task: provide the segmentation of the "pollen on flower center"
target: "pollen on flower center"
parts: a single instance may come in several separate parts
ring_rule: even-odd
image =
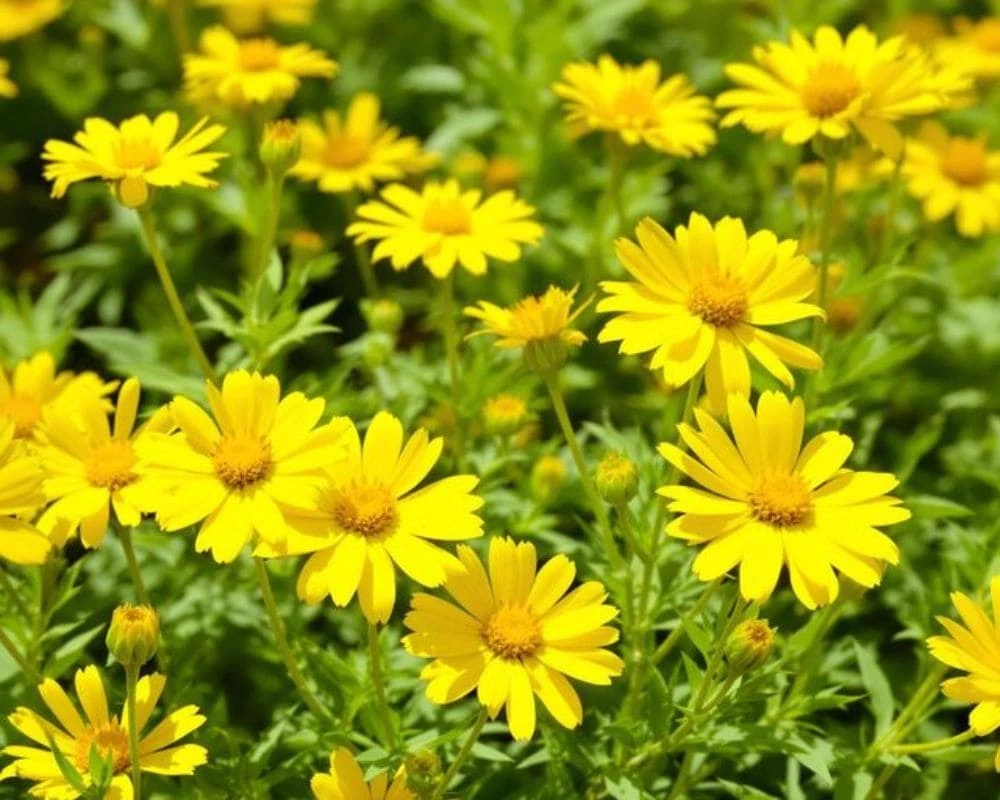
[[[91,485],[107,489],[112,492],[119,490],[136,479],[133,471],[136,460],[132,446],[128,441],[113,440],[93,448],[84,465],[86,478]]]
[[[983,141],[965,137],[954,137],[949,142],[941,158],[941,169],[947,176],[960,185],[965,186],[977,186],[983,184],[988,176],[987,150]]]
[[[270,472],[272,465],[270,444],[263,438],[246,435],[224,436],[219,442],[213,454],[213,465],[218,478],[231,489],[239,490],[253,485],[265,479]]]
[[[467,234],[471,232],[472,224],[472,218],[468,209],[458,198],[447,200],[434,199],[428,202],[423,214],[422,224],[425,230],[450,235]]]
[[[159,166],[162,160],[162,155],[160,151],[151,140],[144,138],[139,139],[122,139],[117,146],[114,155],[114,160],[117,166],[124,170],[148,170]]]
[[[688,302],[688,309],[707,323],[720,327],[729,327],[743,320],[748,308],[748,299],[746,287],[738,277],[723,275],[713,275],[692,287]]]
[[[12,420],[15,428],[15,436],[23,438],[29,436],[41,417],[42,408],[32,397],[21,394],[11,394],[0,406],[0,414],[7,416]]]
[[[503,606],[494,612],[487,620],[482,631],[483,638],[486,644],[497,656],[507,659],[519,659],[533,654],[541,644],[541,630],[538,618],[522,606]]]
[[[116,720],[112,720],[105,724],[97,726],[88,726],[83,735],[77,738],[73,759],[76,767],[83,773],[89,773],[90,753],[92,746],[96,747],[102,759],[111,759],[114,773],[119,774],[127,771],[131,765],[128,735]]]
[[[800,90],[801,99],[806,109],[816,117],[827,118],[845,110],[861,94],[861,85],[854,71],[845,64],[830,62],[818,64],[810,73]]]
[[[804,522],[812,511],[812,497],[809,488],[798,475],[774,475],[764,478],[748,497],[748,501],[753,517],[759,521],[779,527],[793,527]]]
[[[336,490],[333,497],[332,514],[335,521],[341,529],[368,538],[378,537],[394,529],[398,520],[398,514],[395,499],[387,486],[379,482],[355,481]]]
[[[280,52],[277,44],[274,40],[267,38],[246,40],[241,44],[240,53],[240,66],[247,71],[263,71],[279,67],[280,57]]]
[[[645,88],[634,86],[625,86],[615,95],[611,109],[616,124],[627,127],[642,127],[656,120],[656,106],[653,94]]]
[[[338,168],[346,169],[356,167],[364,163],[369,159],[371,150],[370,143],[362,138],[349,134],[343,134],[332,139],[325,152],[325,160],[328,165]]]

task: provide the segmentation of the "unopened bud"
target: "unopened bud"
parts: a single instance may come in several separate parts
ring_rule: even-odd
[[[604,500],[613,505],[618,505],[627,503],[635,497],[638,491],[638,472],[635,463],[620,453],[609,453],[602,460],[598,466],[595,478],[596,485],[599,493]]]
[[[763,665],[768,659],[773,651],[775,643],[775,630],[770,627],[766,619],[751,619],[740,623],[729,636],[725,644],[725,653],[731,674],[742,675]]]
[[[421,750],[407,758],[401,771],[405,776],[406,785],[408,789],[419,797],[428,796],[437,786],[441,779],[441,761],[437,754],[430,750]]]
[[[397,301],[386,298],[372,300],[364,299],[361,303],[362,313],[371,330],[385,333],[394,336],[398,333],[405,319],[405,313],[402,307]]]
[[[533,496],[540,503],[545,504],[551,501],[559,492],[566,483],[567,475],[567,469],[562,459],[554,455],[545,455],[537,460],[532,468],[530,484]]]
[[[114,610],[106,639],[106,645],[113,656],[125,667],[138,667],[149,661],[157,652],[160,633],[158,613],[151,606],[123,604]]]
[[[523,397],[509,393],[501,393],[487,400],[483,408],[483,418],[486,430],[490,435],[503,437],[512,435],[522,428],[529,418],[529,413],[526,401]]]
[[[267,124],[264,129],[263,137],[259,151],[259,155],[262,162],[271,174],[278,177],[282,176],[299,161],[301,150],[301,141],[299,129],[296,123],[290,120],[282,119]]]
[[[568,359],[569,347],[559,336],[552,336],[547,338],[531,340],[524,345],[523,352],[524,362],[529,369],[542,376],[551,375],[562,367]]]

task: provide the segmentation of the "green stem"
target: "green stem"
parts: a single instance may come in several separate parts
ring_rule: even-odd
[[[869,750],[870,757],[874,757],[879,753],[889,748],[900,739],[907,735],[920,720],[927,707],[937,694],[939,684],[947,670],[946,664],[935,664],[919,685],[890,727],[879,739],[874,742]]]
[[[605,231],[610,213],[613,205],[618,216],[616,231],[620,231],[624,225],[625,215],[621,194],[621,187],[627,154],[622,142],[610,133],[605,142],[606,151],[609,159],[608,180],[598,205],[593,231],[594,235],[591,256],[586,263],[584,289],[588,292],[595,288],[601,276],[603,260]]]
[[[43,681],[37,669],[29,663],[27,659],[21,654],[13,642],[4,631],[0,627],[0,643],[8,653],[27,678],[36,686]]]
[[[167,13],[172,34],[179,53],[183,55],[191,49],[190,35],[188,30],[184,7],[184,0],[167,0],[166,4],[167,8]]]
[[[205,378],[209,380],[215,380],[214,369],[201,345],[196,332],[186,313],[157,240],[155,226],[148,205],[137,209],[143,233],[159,278],[170,307],[183,337],[194,355]]]
[[[380,297],[382,293],[376,276],[369,252],[365,245],[355,242],[353,246],[357,266],[367,297],[374,299]],[[348,226],[355,218],[358,203],[356,195],[352,192],[344,195],[345,210]]]
[[[690,779],[690,774],[693,763],[694,755],[694,751],[688,750],[684,755],[675,780],[668,796],[666,800],[675,800],[684,796],[683,793],[687,790]]]
[[[917,743],[893,745],[888,748],[889,752],[900,755],[905,754],[920,754],[927,753],[949,748],[966,742],[975,737],[975,733],[971,728],[960,734],[947,738],[924,743]]]
[[[141,800],[142,795],[141,782],[141,764],[139,748],[139,729],[136,712],[137,702],[137,687],[140,665],[129,665],[125,667],[127,693],[126,698],[127,710],[129,721],[129,746],[134,800]]]
[[[143,605],[153,608],[154,607],[142,576],[134,546],[131,530],[119,523],[116,527],[118,535],[127,564],[138,602]],[[156,654],[157,667],[162,674],[167,672],[168,663],[161,635],[161,642]]]
[[[836,182],[840,157],[832,153],[825,156],[825,176],[823,209],[820,232],[820,258],[817,294],[819,307],[825,311],[827,304],[829,263],[830,263],[832,237],[834,225],[834,215],[836,195]],[[824,322],[817,316],[813,319],[812,342],[812,349],[817,350],[820,344]]]
[[[487,720],[487,708],[481,705],[479,713],[460,751],[442,778],[436,789],[431,796],[430,800],[440,800],[464,763],[468,758]]]
[[[707,664],[705,672],[694,698],[692,706],[693,716],[703,712],[702,706],[708,699],[714,675],[721,664],[724,657],[726,643],[731,633],[741,620],[745,611],[749,604],[742,598],[737,588],[737,596],[726,624],[716,643],[715,648]]]
[[[26,621],[32,620],[32,614],[28,607],[20,596],[16,588],[4,570],[0,567],[0,583],[10,599],[11,603],[19,615]]]
[[[281,205],[284,183],[284,175],[277,178],[269,171],[266,179],[267,199],[264,214],[262,233],[257,242],[256,255],[253,276],[253,280],[259,280],[266,270],[269,260],[271,251],[275,244],[281,211]]]
[[[895,772],[897,768],[897,764],[886,764],[881,771],[865,796],[864,800],[874,800],[881,796],[882,790]]]
[[[684,623],[680,623],[656,649],[651,659],[652,665],[658,665],[672,650],[684,635],[685,629]],[[704,607],[722,585],[722,580],[718,579],[706,585],[697,601],[684,617],[685,620],[692,620]]]
[[[895,162],[893,172],[890,180],[888,204],[881,233],[877,240],[872,260],[872,266],[877,266],[889,252],[895,231],[895,218],[897,213],[903,186],[901,171],[905,156],[905,147]]]
[[[462,415],[462,388],[457,328],[455,319],[456,311],[455,305],[454,272],[451,272],[442,282],[442,307],[444,335],[448,366],[452,402],[455,415],[455,437],[454,437],[456,465],[460,472],[464,469],[465,452],[464,447],[464,421]]]
[[[368,623],[369,666],[372,684],[376,695],[376,706],[383,725],[387,744],[390,751],[395,751],[398,746],[398,741],[387,696],[381,661],[381,653],[378,644],[378,629],[376,623]]]
[[[834,625],[841,612],[843,605],[835,602],[820,611],[820,616],[812,633],[806,643],[802,645],[801,650],[806,656],[805,664],[800,664],[795,678],[788,692],[777,709],[775,719],[779,719],[795,708],[795,704],[800,694],[804,690],[815,673],[823,654],[823,650],[818,645]]]
[[[641,551],[632,528],[630,513],[626,503],[618,503],[615,507],[616,513],[619,523],[619,529],[632,552],[638,555]],[[633,623],[635,610],[634,605],[634,591],[631,578],[631,567],[628,561],[623,559],[625,600],[624,618],[624,627],[630,630]]]

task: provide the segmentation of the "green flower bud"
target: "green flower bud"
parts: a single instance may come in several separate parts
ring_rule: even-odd
[[[114,611],[106,639],[106,644],[113,657],[124,666],[137,668],[149,661],[157,652],[160,633],[158,614],[153,608],[145,605],[122,604]]]
[[[532,469],[530,483],[533,496],[539,503],[544,504],[552,501],[566,483],[567,471],[565,464],[557,455],[545,455],[536,461]]]
[[[521,429],[529,419],[530,415],[525,399],[518,395],[510,393],[501,393],[487,400],[483,408],[483,418],[486,432],[494,436],[509,436]]]
[[[280,178],[299,161],[301,150],[301,139],[299,129],[295,122],[288,120],[279,120],[267,124],[264,129],[263,137],[259,150],[259,157],[272,176]]]
[[[731,674],[742,675],[763,665],[768,659],[773,651],[775,643],[775,629],[771,628],[766,619],[751,619],[740,623],[729,636],[725,644],[725,653]]]
[[[395,300],[385,298],[374,300],[362,300],[361,305],[362,314],[371,330],[386,333],[394,337],[401,328],[405,318],[405,313],[401,305]]]
[[[420,797],[429,796],[437,786],[442,776],[441,761],[437,754],[430,750],[421,750],[407,758],[401,771],[405,776],[407,788]]]
[[[635,497],[638,491],[638,472],[635,464],[621,453],[609,453],[602,460],[598,466],[595,478],[596,485],[599,493],[604,500],[613,505],[627,503]]]

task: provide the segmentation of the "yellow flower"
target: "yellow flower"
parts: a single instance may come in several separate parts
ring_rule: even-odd
[[[486,430],[491,435],[504,437],[513,435],[533,418],[526,400],[523,396],[507,392],[503,392],[487,399],[483,405],[482,414]]]
[[[226,25],[239,33],[248,33],[264,29],[269,21],[281,25],[306,25],[311,22],[314,14],[316,0],[198,0],[198,5],[222,8]]]
[[[712,123],[715,116],[709,99],[696,93],[685,75],[674,75],[661,83],[660,65],[649,59],[639,66],[619,65],[610,55],[601,55],[596,64],[581,62],[567,64],[563,69],[560,82],[554,85],[553,91],[566,101],[566,112],[571,134],[575,137],[594,131],[613,132],[630,147],[642,144],[671,155],[686,157],[704,154],[717,139]]]
[[[727,398],[731,437],[711,415],[695,410],[699,431],[685,424],[677,427],[692,455],[671,444],[661,444],[658,451],[665,459],[704,488],[671,485],[660,488],[657,493],[671,499],[670,510],[680,515],[666,527],[670,535],[704,546],[692,565],[699,580],[712,581],[739,565],[740,592],[746,600],[764,602],[773,593],[783,566],[787,566],[795,595],[809,609],[832,602],[840,592],[836,570],[868,589],[880,582],[885,563],[897,564],[899,554],[895,543],[875,527],[898,523],[911,517],[897,499],[886,494],[899,484],[893,474],[855,471],[842,468],[854,446],[850,437],[832,431],[817,435],[802,447],[805,409],[800,398],[790,401],[780,392],[764,392],[758,400],[756,415],[747,398],[734,394]]]
[[[965,626],[944,617],[936,618],[950,635],[929,637],[927,641],[931,654],[946,665],[970,673],[964,676],[943,681],[941,687],[945,696],[953,700],[976,704],[969,717],[969,726],[977,736],[986,736],[1000,727],[1000,609],[1000,575],[991,579],[992,620],[974,600],[959,592],[952,593],[951,599]],[[994,763],[996,771],[1000,773],[1000,750],[997,750]]]
[[[307,181],[316,181],[321,192],[340,193],[358,190],[368,193],[373,191],[376,182],[399,180],[408,174],[423,172],[435,164],[436,156],[422,152],[419,140],[413,137],[400,137],[398,130],[385,124],[379,117],[380,105],[378,98],[371,93],[359,93],[352,99],[342,120],[338,111],[324,112],[322,126],[311,120],[299,120],[302,139],[302,157],[290,174]]]
[[[8,41],[25,36],[41,28],[64,13],[69,4],[61,0],[0,0],[0,42]]]
[[[902,170],[909,192],[922,201],[924,214],[931,221],[940,220],[949,215],[954,215],[957,229],[963,236],[977,237],[1000,230],[1000,151],[989,150],[985,135],[974,138],[950,134],[940,123],[927,121],[923,124],[915,138],[908,140]]]
[[[157,652],[160,640],[160,625],[159,616],[153,608],[147,605],[121,604],[114,610],[105,641],[109,653],[121,664],[127,668],[138,668],[150,660]]]
[[[743,63],[727,64],[725,71],[742,88],[725,92],[716,100],[719,107],[732,109],[720,123],[725,127],[740,124],[755,132],[780,133],[787,144],[800,144],[820,135],[831,139],[844,139],[855,129],[875,147],[895,157],[902,145],[902,137],[894,123],[910,116],[930,113],[942,107],[941,97],[928,85],[926,63],[901,35],[880,43],[867,26],[856,27],[845,39],[831,26],[820,26],[811,42],[797,31],[792,31],[790,43],[771,42],[752,51],[758,66]]]
[[[941,62],[953,64],[955,68],[981,79],[992,79],[1000,77],[1000,16],[992,16],[975,21],[965,18],[960,18],[955,21],[955,35],[939,41],[935,49],[935,54]]]
[[[365,781],[364,774],[353,755],[345,748],[341,747],[331,753],[329,773],[322,773],[314,775],[311,781],[311,789],[316,800],[413,800],[414,795],[407,787],[405,775],[401,769],[390,784],[388,773],[384,771],[379,773],[369,782]]]
[[[381,191],[382,200],[365,202],[357,211],[360,220],[349,226],[346,233],[360,243],[377,240],[373,255],[375,260],[389,258],[394,269],[403,270],[419,257],[436,278],[446,278],[457,263],[473,274],[485,274],[488,256],[509,263],[520,257],[522,243],[535,244],[542,236],[543,228],[531,219],[536,210],[509,191],[495,193],[482,202],[482,193],[477,190],[462,191],[455,180],[442,183],[429,181],[419,193],[401,184],[391,184]]]
[[[340,440],[348,423],[342,418],[317,426],[326,404],[322,398],[309,399],[299,391],[280,398],[281,390],[277,377],[237,370],[226,374],[221,389],[207,381],[208,397],[215,421],[200,407],[184,397],[175,397],[170,407],[179,430],[171,435],[153,434],[138,443],[139,464],[157,488],[156,509],[158,523],[165,531],[175,531],[202,522],[195,544],[198,553],[210,550],[217,563],[232,562],[255,533],[262,539],[277,544],[287,532],[283,509],[320,485],[322,470],[341,457]]]
[[[464,309],[464,314],[483,321],[485,328],[477,333],[495,335],[500,338],[495,344],[502,348],[522,348],[534,342],[557,340],[569,346],[579,346],[588,338],[581,332],[573,329],[571,325],[586,307],[586,303],[572,310],[577,286],[568,291],[551,286],[544,294],[539,296],[528,296],[506,309],[485,301],[479,301],[479,307],[471,306]]]
[[[253,105],[283,104],[296,93],[303,77],[333,78],[340,67],[323,53],[303,43],[283,47],[271,38],[238,39],[224,27],[216,26],[203,31],[199,42],[200,52],[184,55],[184,81],[189,95],[197,102],[217,102],[240,111]]]
[[[747,352],[775,377],[792,388],[795,380],[785,364],[807,369],[819,369],[823,360],[811,349],[763,328],[823,314],[819,307],[805,302],[816,284],[816,271],[805,256],[798,254],[795,240],[779,240],[771,231],[759,231],[748,238],[741,220],[725,217],[714,226],[701,214],[692,213],[688,227],[679,226],[673,237],[648,217],[635,228],[638,243],[622,238],[616,242],[617,257],[637,282],[603,281],[602,288],[610,295],[597,305],[598,312],[625,312],[608,322],[597,337],[600,342],[621,341],[619,352],[629,355],[654,351],[649,368],[662,369],[664,380],[671,389],[686,384],[704,368],[706,388],[715,407],[724,407],[726,394],[734,391],[748,396],[752,384]]]
[[[10,420],[0,419],[0,558],[19,564],[42,564],[46,559],[51,546],[50,540],[26,521],[44,502],[42,483],[44,475],[40,461],[29,453],[27,444],[15,438],[14,424]]]
[[[120,716],[110,714],[101,674],[95,666],[76,671],[75,680],[76,693],[85,715],[80,714],[78,707],[54,680],[46,678],[39,688],[39,694],[59,723],[53,723],[28,708],[19,707],[8,718],[15,729],[42,747],[9,745],[1,752],[17,759],[0,773],[0,780],[19,778],[36,782],[28,794],[48,800],[71,800],[80,796],[64,778],[58,766],[48,737],[52,738],[55,747],[78,772],[86,785],[91,785],[90,752],[94,747],[103,759],[110,760],[114,776],[108,800],[131,800],[133,794],[129,740],[131,724],[126,711]],[[139,679],[137,687],[136,719],[140,735],[139,762],[144,773],[175,776],[191,774],[208,760],[206,748],[193,744],[174,745],[207,721],[192,704],[169,714],[146,735],[142,736],[165,686],[166,677],[155,673]]]
[[[18,93],[18,88],[14,82],[8,77],[10,65],[7,60],[0,58],[0,97],[9,98],[15,97]]]
[[[436,659],[420,673],[427,682],[427,698],[438,704],[451,703],[476,689],[478,700],[494,719],[505,705],[508,725],[515,740],[530,740],[536,728],[535,694],[561,726],[572,729],[582,722],[582,704],[567,676],[595,685],[607,685],[623,672],[623,661],[605,647],[617,641],[619,632],[607,625],[619,612],[604,602],[608,595],[602,583],[589,581],[567,594],[576,572],[573,562],[563,555],[554,556],[536,572],[536,549],[531,542],[516,543],[507,537],[491,539],[488,560],[489,575],[473,549],[461,544],[457,550],[464,569],[450,576],[444,587],[459,605],[418,592],[403,623],[413,632],[403,639],[404,647],[413,654]]]
[[[203,151],[225,132],[221,125],[209,125],[204,118],[179,140],[175,142],[179,126],[178,114],[164,111],[151,121],[146,115],[138,115],[125,120],[117,127],[103,118],[87,118],[83,130],[74,135],[75,144],[51,139],[46,142],[42,158],[48,162],[44,172],[46,179],[53,181],[52,197],[62,197],[71,183],[99,177],[109,183],[117,199],[132,209],[143,205],[149,200],[149,187],[175,187],[185,184],[205,188],[215,187],[216,182],[206,177],[227,154]]]
[[[346,459],[330,465],[328,480],[314,494],[308,508],[291,509],[286,517],[296,533],[290,533],[284,548],[271,542],[262,543],[255,554],[267,557],[312,552],[298,579],[298,597],[313,605],[328,595],[337,606],[346,606],[357,593],[366,620],[386,623],[395,605],[396,589],[394,564],[422,586],[440,586],[449,571],[459,566],[454,556],[426,540],[460,541],[481,536],[483,521],[474,513],[484,502],[472,493],[479,479],[471,475],[451,476],[416,489],[438,462],[444,442],[439,438],[430,441],[426,430],[420,428],[403,446],[404,432],[399,419],[382,411],[372,421],[362,443],[353,423],[346,428]],[[302,489],[298,496],[310,497]]]

